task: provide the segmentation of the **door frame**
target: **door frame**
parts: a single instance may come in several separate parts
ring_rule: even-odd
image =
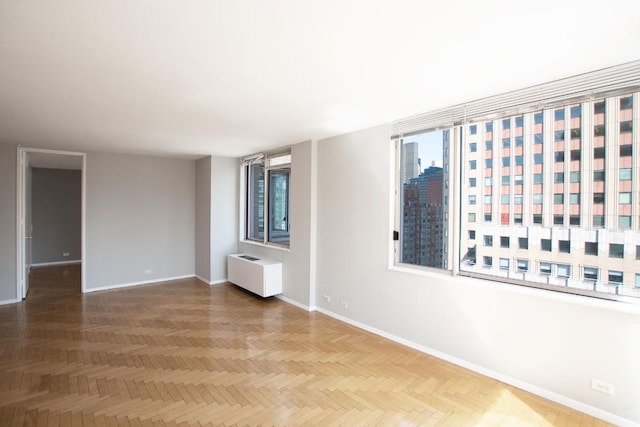
[[[21,302],[25,297],[25,284],[28,279],[25,275],[26,267],[26,248],[25,241],[27,225],[23,218],[26,212],[26,185],[25,181],[28,164],[28,153],[39,153],[69,156],[80,156],[82,161],[81,176],[81,292],[85,294],[86,286],[86,153],[78,152],[42,149],[22,147],[18,147],[17,152],[17,163],[16,172],[17,176],[16,187],[17,194],[16,215],[16,299]]]

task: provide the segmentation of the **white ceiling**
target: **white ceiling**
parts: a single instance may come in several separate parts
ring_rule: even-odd
[[[546,0],[431,1],[383,0],[60,0],[56,1],[0,0],[0,140],[33,147],[160,154],[191,158],[207,154],[238,156],[265,149],[335,135],[487,96],[640,58],[640,2],[636,0],[609,0],[605,2]]]

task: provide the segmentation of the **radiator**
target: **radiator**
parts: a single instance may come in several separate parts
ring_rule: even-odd
[[[228,272],[228,281],[247,290],[263,297],[273,296],[282,293],[282,263],[275,261],[243,254],[233,254],[228,256],[227,262]]]

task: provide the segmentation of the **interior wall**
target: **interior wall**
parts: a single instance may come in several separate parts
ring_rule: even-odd
[[[196,162],[192,160],[91,152],[87,154],[86,185],[86,248],[87,290],[187,276],[193,276],[195,268],[195,244]]]
[[[211,282],[211,187],[212,183],[211,174],[211,156],[196,160],[196,179],[195,224],[195,272],[196,276],[207,283]]]
[[[312,140],[298,144],[291,147],[292,156],[290,186],[290,246],[288,251],[240,241],[237,248],[241,252],[283,262],[283,296],[303,306],[310,306],[312,299],[310,295],[311,281],[311,264],[316,261],[311,259],[312,230],[311,219],[312,198],[316,196],[312,194],[311,176],[312,168]],[[236,165],[238,172],[241,165]]]
[[[640,315],[623,304],[492,282],[437,274],[422,276],[389,269],[390,203],[392,156],[389,125],[318,141],[317,214],[317,299],[319,307],[416,345],[515,380],[630,420],[640,422],[640,370],[634,368],[640,358]],[[615,386],[615,397],[591,389],[591,378],[601,379]],[[331,303],[324,302],[322,295],[330,295]],[[343,300],[348,302],[348,309],[341,306]]]
[[[82,179],[80,170],[51,169],[43,168],[32,168],[31,186],[32,264],[35,264],[81,260],[81,193]],[[66,252],[69,256],[63,256]]]
[[[15,144],[10,144],[0,143],[0,257],[0,302],[13,301],[17,298],[16,253],[16,172],[17,148]]]
[[[227,281],[227,255],[237,252],[237,241],[239,222],[238,202],[239,186],[239,178],[238,169],[240,161],[236,158],[211,157],[211,190],[210,194],[211,214],[210,237],[210,280],[214,283]]]

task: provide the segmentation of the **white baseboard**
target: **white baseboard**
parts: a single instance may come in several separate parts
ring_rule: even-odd
[[[203,282],[207,284],[210,284],[210,281],[209,280],[202,277],[196,274],[195,276],[194,274],[194,277]]]
[[[88,288],[83,292],[88,293],[100,291],[110,290],[128,287],[158,283],[162,282],[178,280],[191,278],[196,277],[193,273],[188,275],[164,278],[152,279],[153,280],[135,282],[120,284],[106,286],[94,288]]]
[[[228,281],[225,277],[225,279],[221,279],[212,281],[209,282],[209,285],[217,285],[221,284],[228,283]]]
[[[14,304],[15,303],[21,302],[21,300],[15,299],[10,299],[8,300],[4,300],[0,301],[0,305]]]
[[[317,311],[328,316],[377,335],[419,351],[494,379],[568,407],[619,426],[626,427],[638,427],[637,423],[606,411],[556,393],[497,372],[447,354],[386,332],[335,313],[320,307],[315,307]],[[292,303],[295,305],[299,303]]]
[[[315,311],[316,307],[311,307],[300,303],[294,300],[284,296],[281,293],[280,295],[276,295],[276,299],[277,298],[287,303],[295,306],[308,312]]]
[[[83,261],[79,260],[70,260],[68,261],[63,261],[51,262],[39,263],[31,264],[32,269],[34,266],[35,268],[39,267],[54,266],[66,265],[75,264],[79,264]]]

